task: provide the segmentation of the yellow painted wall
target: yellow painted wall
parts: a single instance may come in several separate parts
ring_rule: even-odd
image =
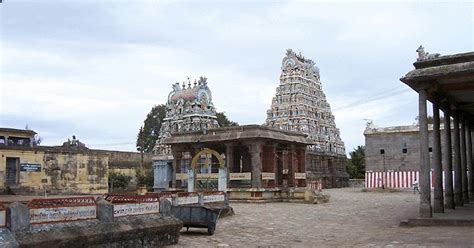
[[[50,150],[34,149],[0,149],[0,191],[6,188],[5,182],[6,162],[7,157],[20,158],[20,163],[33,163],[41,165],[41,172],[28,172],[18,171],[19,175],[19,186],[23,191],[31,193],[40,193],[44,192],[44,185],[49,193],[68,194],[100,194],[108,192],[108,155],[86,151],[82,153],[72,152],[65,152]],[[47,179],[47,183],[43,183],[42,179]]]

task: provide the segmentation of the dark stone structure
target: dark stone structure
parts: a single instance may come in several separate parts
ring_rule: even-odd
[[[173,166],[173,183],[176,182],[175,187],[179,188],[184,185],[182,180],[175,180],[177,173],[187,173],[190,163],[190,159],[202,148],[210,148],[224,155],[229,176],[228,188],[249,188],[258,189],[263,188],[306,187],[306,146],[310,143],[303,134],[273,129],[256,125],[241,126],[213,129],[204,132],[191,132],[176,134],[165,140],[166,144],[171,145],[174,159]],[[211,168],[200,168],[201,173],[216,172],[220,168],[215,160]],[[184,153],[189,154],[187,158],[183,158]],[[234,173],[239,176],[243,176],[240,178],[234,177]]]

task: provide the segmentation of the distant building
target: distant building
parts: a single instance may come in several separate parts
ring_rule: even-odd
[[[36,132],[29,130],[6,128],[0,128],[0,192],[15,194],[44,194],[45,190],[49,194],[100,194],[108,192],[108,176],[110,172],[125,174],[133,178],[128,189],[135,189],[137,183],[136,178],[136,169],[151,164],[151,155],[134,152],[126,152],[90,149],[76,138],[69,139],[60,146],[40,146],[36,144],[35,138]]]
[[[365,139],[365,160],[366,171],[380,172],[387,171],[419,171],[420,154],[419,125],[398,126],[378,128],[374,127],[372,123],[369,123],[364,133]],[[433,131],[432,125],[429,125],[429,144],[430,160],[431,158]],[[445,137],[441,134],[441,143],[442,145]],[[444,130],[443,125],[441,125],[441,129]]]
[[[34,138],[36,134],[36,132],[29,130],[16,129],[8,128],[0,128],[0,146],[13,146],[32,147],[34,144]]]
[[[5,128],[0,128],[0,140],[0,191],[16,194],[39,194],[45,191],[55,194],[91,194],[106,193],[108,189],[108,154],[104,152],[92,150],[88,149],[84,144],[75,139],[66,141],[62,146],[35,146],[33,140],[36,133],[30,130],[25,130]]]

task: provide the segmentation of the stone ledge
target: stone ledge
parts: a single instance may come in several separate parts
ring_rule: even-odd
[[[114,219],[114,222],[105,224],[97,220],[78,221],[50,224],[31,225],[28,231],[12,233],[21,247],[49,248],[52,247],[154,247],[174,244],[178,243],[180,230],[183,224],[181,221],[175,218],[151,214],[147,215],[119,217]]]
[[[406,221],[401,221],[399,226],[402,227],[409,227],[428,226],[474,226],[474,220],[464,219],[446,219],[424,218],[418,218],[416,219],[409,219]]]

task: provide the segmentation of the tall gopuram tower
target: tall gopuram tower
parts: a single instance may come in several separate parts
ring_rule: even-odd
[[[307,59],[300,54],[297,54],[290,49],[288,49],[285,56],[282,61],[280,80],[280,84],[276,89],[276,95],[273,97],[271,107],[267,112],[267,117],[265,125],[273,128],[297,132],[307,134],[310,139],[314,141],[314,145],[308,146],[308,150],[328,154],[345,155],[345,149],[344,144],[340,137],[340,133],[335,124],[335,119],[331,111],[330,106],[322,89],[322,84],[320,80],[319,69],[312,60]]]
[[[200,79],[192,84],[188,77],[188,83],[183,82],[181,87],[179,83],[172,84],[172,91],[169,93],[166,105],[166,114],[159,132],[158,139],[154,151],[156,155],[153,160],[155,179],[154,188],[158,190],[164,190],[173,185],[167,184],[171,181],[175,181],[172,177],[174,169],[172,163],[175,156],[183,159],[183,161],[188,161],[190,154],[172,154],[170,145],[164,144],[164,140],[176,133],[180,133],[188,131],[195,131],[219,128],[216,115],[216,111],[212,101],[212,94],[205,77],[200,77]],[[182,162],[183,171],[188,165]]]

